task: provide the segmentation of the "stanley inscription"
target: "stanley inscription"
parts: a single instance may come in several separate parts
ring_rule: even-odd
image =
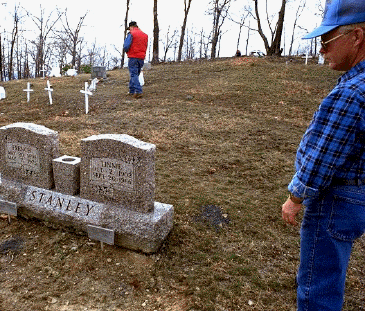
[[[25,202],[39,207],[51,210],[56,210],[63,213],[81,217],[93,217],[97,216],[100,212],[100,206],[94,202],[89,201],[77,198],[72,196],[64,195],[51,191],[49,191],[32,187],[29,187],[26,194]]]

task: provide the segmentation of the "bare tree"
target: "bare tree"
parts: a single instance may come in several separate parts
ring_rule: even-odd
[[[211,57],[211,58],[215,58],[217,53],[217,47],[219,40],[221,37],[221,29],[225,20],[225,19],[228,15],[228,11],[232,0],[214,0],[209,3],[212,7],[208,10],[208,14],[213,16],[212,40]]]
[[[34,57],[35,63],[35,76],[37,77],[41,76],[41,71],[43,68],[45,63],[45,59],[47,55],[46,52],[46,42],[48,37],[54,26],[58,21],[61,17],[61,13],[58,12],[55,20],[51,20],[52,15],[54,11],[49,14],[47,18],[45,18],[45,14],[44,10],[40,5],[40,15],[41,16],[37,17],[28,12],[28,14],[36,25],[38,29],[39,33],[37,39],[32,41],[36,49]]]
[[[166,36],[166,40],[167,41],[163,42],[164,48],[164,57],[163,61],[166,62],[167,54],[170,48],[173,47],[176,42],[174,39],[178,32],[176,29],[174,31],[170,37],[170,27],[169,25],[168,30]]]
[[[19,4],[15,5],[13,19],[13,29],[11,34],[10,45],[9,59],[8,68],[8,79],[10,80],[14,79],[14,53],[16,46],[17,41],[18,43],[19,24],[21,18],[19,10]]]
[[[0,33],[0,81],[3,81],[4,79],[3,71],[4,65],[4,59],[3,55],[4,55],[3,51],[2,38],[1,31]]]
[[[250,36],[250,32],[251,28],[250,26],[250,22],[249,21],[249,26],[247,28],[247,36],[246,43],[246,47],[245,52],[246,50],[245,54],[248,55],[248,48]]]
[[[123,68],[124,66],[124,52],[123,48],[121,51],[116,45],[113,45],[114,48],[117,53],[119,54],[120,58],[120,68]],[[115,60],[113,57],[113,62],[115,62]]]
[[[4,46],[2,44],[2,38],[1,29],[0,32],[0,81],[3,81],[4,77],[3,71],[5,63],[4,54]],[[8,4],[6,3],[1,3],[1,5],[5,6]],[[3,10],[2,11],[3,13]]]
[[[294,41],[295,31],[297,24],[298,20],[300,17],[306,5],[306,0],[301,0],[297,8],[294,22],[293,27],[292,34],[289,51],[289,56],[293,55],[292,54],[292,50]]]
[[[322,0],[318,0],[316,5],[318,10],[318,13],[314,13],[317,15],[321,16],[323,18],[325,10],[325,8],[323,6],[323,2]]]
[[[187,33],[185,43],[185,59],[194,59],[196,55],[196,35],[193,30],[188,31]]]
[[[236,49],[238,50],[239,48],[241,36],[242,30],[242,28],[245,23],[245,21],[248,16],[248,14],[244,15],[242,15],[241,18],[239,25],[239,32],[238,36]]]
[[[287,0],[282,0],[281,8],[278,14],[278,19],[274,27],[273,27],[268,11],[268,0],[266,0],[266,20],[268,24],[271,34],[271,42],[270,44],[265,34],[262,27],[262,23],[259,12],[258,4],[259,0],[253,0],[255,8],[255,15],[252,16],[257,20],[258,31],[264,43],[267,55],[271,56],[272,55],[280,56],[282,52],[281,45],[281,41],[283,29],[285,13],[285,9]]]
[[[239,50],[239,47],[241,38],[242,30],[243,26],[245,26],[245,22],[246,20],[249,16],[250,15],[249,8],[245,8],[245,12],[242,14],[241,15],[240,20],[238,21],[230,16],[229,17],[230,20],[235,23],[239,25],[239,32],[237,42],[236,50]],[[247,56],[247,51],[246,54]]]
[[[65,19],[63,23],[63,30],[60,34],[60,31],[58,37],[59,38],[61,42],[62,40],[64,47],[65,45],[68,51],[71,56],[71,64],[75,69],[77,61],[80,57],[79,55],[78,57],[78,52],[79,46],[83,39],[84,38],[80,37],[80,32],[83,25],[88,12],[87,12],[82,16],[79,19],[79,21],[76,27],[77,28],[72,29],[69,22],[67,14],[67,8],[64,15]]]
[[[123,42],[125,41],[127,34],[128,23],[128,19],[130,4],[130,0],[126,0],[126,12],[124,22],[124,29]],[[125,67],[124,66],[125,55],[124,52],[121,53],[115,48],[121,56],[121,68]]]
[[[67,63],[68,48],[67,44],[66,39],[60,39],[60,37],[58,35],[57,37],[53,44],[54,49],[54,53],[55,57],[56,58],[59,65],[60,71],[61,72],[64,67]]]
[[[153,15],[154,19],[153,38],[153,52],[152,63],[158,63],[159,61],[159,33],[158,14],[158,10],[157,8],[158,0],[154,0]]]
[[[97,55],[100,53],[101,49],[97,45],[95,40],[91,45],[91,47],[87,49],[87,53],[88,63],[92,65],[95,65],[97,62]]]
[[[181,61],[182,52],[184,41],[185,33],[186,29],[187,19],[190,9],[192,0],[184,0],[184,18],[183,23],[181,29],[181,33],[179,46],[178,55],[177,61]]]
[[[209,45],[211,41],[211,32],[207,37],[204,31],[204,28],[202,28],[199,34],[200,39],[199,42],[199,58],[208,58]]]
[[[28,54],[29,56],[28,49],[28,45],[26,41],[25,43],[24,57],[23,72],[23,78],[25,79],[30,78],[31,74],[30,73],[29,59]]]

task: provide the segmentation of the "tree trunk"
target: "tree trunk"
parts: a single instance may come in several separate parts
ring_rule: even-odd
[[[294,40],[296,25],[297,27],[297,22],[306,5],[306,1],[304,0],[303,3],[301,2],[298,7],[296,12],[296,16],[294,21],[292,34],[289,51],[289,56],[293,55],[292,54]]]
[[[154,5],[153,10],[154,20],[153,39],[153,54],[152,63],[156,64],[157,63],[159,62],[159,34],[158,15],[157,4],[158,0],[154,0]]]
[[[127,35],[128,19],[129,10],[130,4],[130,0],[126,0],[126,12],[124,22],[124,31],[123,44],[125,40]],[[125,67],[124,66],[125,59],[125,55],[124,51],[122,51],[121,64],[121,68]]]
[[[186,0],[184,0],[184,18],[183,23],[181,29],[181,33],[179,46],[178,55],[177,61],[181,61],[182,56],[182,52],[184,41],[185,34],[186,28],[187,19],[191,4],[192,0],[188,0],[188,4],[187,5]]]
[[[250,36],[250,22],[249,24],[247,36],[246,45],[246,52],[245,54],[247,57],[248,53],[248,48]]]
[[[272,46],[271,47],[271,51],[270,55],[281,56],[283,49],[282,51],[281,44],[282,36],[284,21],[285,13],[286,1],[288,0],[282,0],[282,4],[281,8],[279,12],[279,16],[276,30],[275,35]]]
[[[3,60],[2,45],[2,41],[1,32],[0,35],[0,81],[3,81]]]
[[[281,56],[282,51],[281,46],[281,41],[283,29],[285,13],[285,8],[287,0],[282,0],[282,3],[281,8],[279,12],[278,20],[274,32],[272,32],[272,37],[273,39],[271,45],[269,43],[263,31],[261,22],[258,9],[258,0],[254,0],[255,4],[255,13],[257,21],[258,31],[263,41],[267,55],[270,56]]]
[[[220,4],[219,0],[214,0],[211,15],[213,15],[213,20],[212,39],[211,58],[215,58],[217,53],[217,46],[219,42],[221,35],[221,28],[227,15],[228,15],[228,11],[230,6],[231,0],[223,0]]]

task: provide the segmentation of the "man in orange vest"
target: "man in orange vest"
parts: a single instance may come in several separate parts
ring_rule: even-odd
[[[128,28],[129,32],[124,42],[124,49],[126,52],[129,59],[128,64],[129,71],[130,75],[129,88],[129,94],[136,98],[142,98],[142,87],[139,81],[139,76],[143,67],[148,43],[148,35],[141,31],[137,25],[136,21],[131,21]]]

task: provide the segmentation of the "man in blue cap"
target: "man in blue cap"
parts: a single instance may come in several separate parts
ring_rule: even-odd
[[[290,193],[288,200],[282,205],[282,217],[287,224],[297,225],[295,218],[303,204],[305,211],[300,232],[301,238],[300,262],[297,278],[297,302],[299,311],[340,311],[343,304],[346,272],[354,240],[360,237],[365,231],[365,24],[365,1],[355,0],[327,0],[323,21],[319,27],[303,38],[308,39],[321,36],[321,53],[332,69],[345,72],[340,78],[336,86],[321,103],[299,145],[295,166],[297,171],[288,187]]]

